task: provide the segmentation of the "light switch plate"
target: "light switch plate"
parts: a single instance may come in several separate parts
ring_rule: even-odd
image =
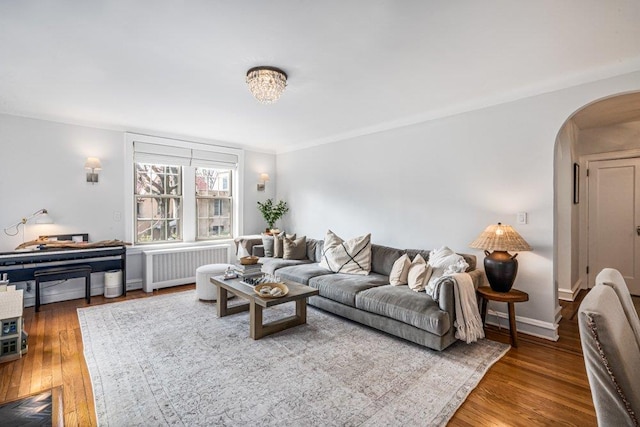
[[[517,214],[517,224],[522,225],[527,224],[527,213],[525,212],[520,212],[518,213]]]

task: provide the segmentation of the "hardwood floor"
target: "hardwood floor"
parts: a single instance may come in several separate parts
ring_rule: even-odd
[[[508,426],[563,425],[596,426],[596,419],[582,357],[575,314],[581,298],[574,303],[561,303],[563,310],[559,330],[560,338],[557,343],[519,334],[519,348],[513,348],[493,366],[450,421],[451,426]],[[29,351],[24,357],[16,361],[0,364],[0,403],[12,400],[58,386],[63,386],[63,405],[65,426],[88,426],[96,424],[91,383],[83,355],[82,341],[76,308],[88,306],[83,299],[43,305],[39,314],[32,308],[25,309],[25,328],[29,333]],[[106,299],[100,296],[92,297],[92,305],[152,296],[141,291],[130,291],[125,298]],[[508,331],[490,327],[486,330],[489,339],[509,343]],[[154,295],[193,289],[193,284],[157,291]]]

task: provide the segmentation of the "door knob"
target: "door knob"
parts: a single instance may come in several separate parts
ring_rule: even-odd
[[[640,226],[637,226],[636,231],[638,236],[639,235],[640,237]]]

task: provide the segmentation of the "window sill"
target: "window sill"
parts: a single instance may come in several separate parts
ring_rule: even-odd
[[[184,247],[207,246],[212,246],[224,244],[234,244],[234,238],[227,238],[229,239],[211,240],[187,242],[165,243],[150,244],[138,245],[132,245],[127,248],[127,253],[132,254],[143,253],[141,252],[149,250],[172,249]]]

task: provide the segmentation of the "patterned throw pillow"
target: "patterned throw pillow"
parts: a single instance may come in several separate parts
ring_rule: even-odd
[[[394,262],[389,277],[390,284],[394,286],[406,285],[408,283],[408,279],[409,267],[411,266],[411,262],[408,255],[404,254]]]
[[[420,254],[418,254],[411,263],[408,272],[408,284],[409,288],[416,292],[423,291],[432,273],[432,268],[428,265]]]
[[[328,230],[325,237],[320,266],[335,273],[339,273],[363,275],[368,275],[371,270],[371,234],[361,236],[345,241],[339,237],[330,230]]]
[[[294,260],[302,260],[307,258],[307,253],[306,236],[301,236],[300,238],[292,239],[285,237],[283,241],[283,259]]]

